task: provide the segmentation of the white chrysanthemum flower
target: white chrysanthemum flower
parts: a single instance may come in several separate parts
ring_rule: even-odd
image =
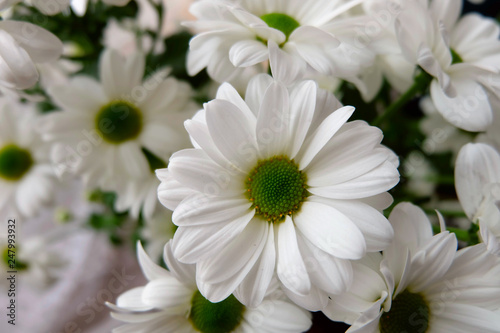
[[[209,75],[218,82],[229,81],[238,76],[245,67],[260,65],[269,59],[268,41],[272,41],[293,56],[297,67],[305,68],[306,63],[320,73],[342,77],[350,77],[358,74],[363,67],[372,63],[374,57],[367,48],[360,49],[354,46],[354,27],[362,25],[364,21],[358,22],[352,18],[342,16],[361,1],[317,0],[293,0],[289,1],[267,0],[246,0],[238,1],[216,0],[203,0],[194,3],[189,10],[198,20],[185,22],[186,26],[198,33],[191,41],[187,64],[189,74],[194,75],[206,67]]]
[[[16,242],[12,243],[8,241],[7,234],[4,233],[0,235],[0,249],[2,257],[0,266],[2,269],[1,278],[2,282],[0,285],[9,287],[9,282],[8,278],[10,275],[9,271],[16,271],[19,278],[25,283],[36,288],[45,288],[56,282],[62,270],[67,263],[58,251],[49,248],[52,243],[65,233],[67,229],[56,229],[46,234],[39,236],[34,236],[27,238],[19,238],[19,232],[17,235]],[[16,219],[16,230],[18,231],[20,221]],[[5,225],[7,228],[7,219]]]
[[[431,225],[424,212],[410,203],[402,203],[395,207],[389,218],[394,228],[395,234],[394,240],[390,247],[383,251],[383,255],[373,255],[370,259],[356,265],[353,284],[349,293],[338,296],[332,296],[332,300],[323,312],[333,320],[344,321],[353,326],[346,332],[392,333],[409,332],[414,333],[473,332],[496,333],[500,325],[500,314],[493,312],[499,308],[500,290],[500,259],[488,253],[483,244],[470,247],[457,251],[457,241],[455,236],[446,231],[433,236]]]
[[[7,216],[20,214],[25,217],[30,217],[36,215],[43,204],[48,203],[52,197],[55,177],[48,155],[49,147],[41,141],[40,137],[36,131],[36,123],[38,119],[34,105],[17,103],[8,100],[4,97],[0,102],[0,216]]]
[[[117,305],[107,303],[112,310],[112,317],[128,324],[113,330],[117,333],[122,331],[139,332],[151,332],[155,331],[195,333],[200,332],[206,333],[231,332],[270,332],[297,333],[307,331],[312,324],[310,313],[289,302],[282,296],[276,295],[279,290],[273,289],[266,296],[261,306],[254,308],[247,308],[232,295],[218,303],[212,303],[202,296],[196,287],[195,276],[195,265],[188,265],[177,262],[173,257],[169,242],[165,247],[164,259],[170,271],[168,271],[155,264],[147,255],[139,243],[137,249],[139,262],[146,278],[150,281],[144,286],[134,288],[120,295],[117,300]]]
[[[472,222],[479,224],[481,238],[486,244],[489,251],[500,256],[500,154],[492,147],[486,144],[480,143],[475,144],[469,143],[462,148],[458,155],[455,166],[455,183],[457,195],[465,213]]]
[[[7,20],[0,22],[0,46],[3,51],[0,55],[0,85],[8,89],[26,89],[31,87],[38,81],[38,73],[34,63],[42,63],[56,60],[62,54],[63,46],[61,41],[54,35],[48,31],[31,23]]]
[[[108,190],[125,179],[146,177],[152,173],[145,151],[165,159],[174,151],[185,146],[186,136],[179,127],[183,120],[191,116],[195,107],[190,100],[191,90],[188,85],[167,77],[167,71],[156,72],[143,82],[143,78],[145,62],[143,54],[137,54],[124,60],[114,50],[105,50],[100,61],[101,83],[87,76],[76,76],[65,86],[52,87],[48,92],[54,101],[63,111],[50,113],[42,118],[41,129],[44,139],[54,142],[53,158],[57,174],[62,174],[68,171],[81,175],[87,187],[92,189],[99,186]]]
[[[500,89],[492,83],[500,69],[498,58],[500,51],[500,29],[493,19],[483,17],[477,14],[468,14],[459,19],[462,6],[462,0],[439,1],[433,0],[429,5],[427,1],[414,1],[408,0],[403,3],[403,9],[396,19],[396,33],[403,53],[410,62],[418,65],[435,78],[431,83],[431,97],[438,110],[447,121],[460,128],[470,131],[483,131],[492,122],[492,112],[488,97],[488,90],[500,96]]]
[[[298,298],[306,297],[298,302],[309,309],[319,309],[323,300],[320,290],[338,294],[347,288],[351,279],[351,260],[363,257],[366,252],[382,250],[392,239],[392,227],[378,210],[390,205],[390,196],[385,192],[398,183],[397,158],[393,152],[380,144],[382,132],[360,120],[345,124],[355,108],[348,106],[342,107],[332,94],[318,89],[313,81],[302,81],[287,88],[281,83],[262,73],[249,83],[245,102],[229,83],[221,85],[216,99],[206,104],[204,109],[184,125],[198,149],[186,149],[172,155],[167,169],[156,171],[162,181],[158,193],[160,201],[168,208],[174,210],[173,221],[179,227],[174,236],[173,244],[176,257],[185,263],[197,263],[198,285],[203,295],[212,301],[219,301],[234,293],[242,303],[253,306],[262,300],[275,270],[285,288]],[[317,269],[306,269],[306,262],[314,264]],[[281,74],[284,68],[274,69]]]

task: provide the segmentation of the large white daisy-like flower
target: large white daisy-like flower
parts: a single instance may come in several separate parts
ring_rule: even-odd
[[[368,48],[361,49],[354,47],[354,27],[362,25],[365,21],[358,22],[355,18],[342,16],[350,9],[361,1],[317,0],[293,0],[289,1],[267,0],[244,0],[240,1],[220,0],[203,0],[194,3],[189,10],[198,20],[185,22],[186,26],[198,33],[191,41],[187,64],[189,74],[194,75],[206,67],[209,75],[218,82],[229,81],[240,75],[245,67],[261,65],[269,59],[268,44],[271,41],[293,56],[297,66],[305,68],[306,64],[318,72],[339,77],[350,77],[359,73],[360,69],[374,60]]]
[[[38,74],[35,64],[47,62],[55,60],[62,54],[63,48],[62,42],[54,35],[48,31],[31,23],[7,20],[0,22],[0,63],[0,85],[8,89],[24,89],[32,87],[38,80]]]
[[[34,105],[18,103],[8,100],[4,97],[0,102],[0,215],[6,217],[19,214],[26,217],[35,216],[42,205],[51,199],[53,192],[55,177],[48,155],[49,147],[41,141],[40,137],[36,131],[36,123],[38,119]]]
[[[197,263],[198,286],[205,297],[216,303],[233,293],[245,304],[260,304],[276,268],[278,278],[291,295],[307,297],[299,303],[310,309],[319,309],[326,298],[321,298],[319,289],[338,294],[349,286],[351,278],[351,260],[362,258],[366,252],[382,250],[392,239],[392,227],[378,209],[386,208],[392,198],[385,192],[398,183],[397,158],[393,152],[380,144],[382,132],[362,121],[346,122],[355,108],[348,106],[342,107],[332,94],[318,89],[313,81],[302,81],[288,88],[264,73],[250,82],[244,101],[229,83],[221,85],[216,99],[206,104],[204,109],[184,124],[197,148],[183,150],[172,155],[167,169],[156,171],[162,182],[158,193],[160,201],[168,208],[174,210],[173,221],[179,227],[174,236],[173,245],[176,257],[182,262]],[[308,270],[306,263],[315,266]]]
[[[500,313],[494,313],[499,308],[500,290],[500,259],[487,252],[483,244],[470,247],[457,251],[457,241],[455,235],[445,231],[433,236],[431,225],[424,212],[410,203],[402,203],[395,207],[389,218],[394,228],[395,236],[392,245],[381,254],[373,255],[370,259],[356,265],[353,284],[350,292],[339,296],[332,296],[332,300],[323,312],[333,320],[344,321],[353,326],[346,332],[367,333],[440,333],[447,332],[468,333],[473,332],[496,333],[500,325]]]
[[[486,243],[488,250],[495,254],[500,255],[500,156],[499,152],[489,145],[481,143],[474,144],[470,143],[462,148],[458,155],[455,166],[455,183],[457,195],[465,213],[472,222],[479,224],[481,238]]]
[[[53,158],[57,174],[63,174],[68,171],[82,176],[86,186],[91,188],[99,186],[105,189],[113,189],[116,184],[130,178],[141,179],[152,174],[145,149],[151,154],[162,159],[167,159],[174,150],[184,147],[186,136],[178,127],[183,120],[191,116],[190,110],[194,110],[190,100],[191,91],[189,85],[167,77],[167,71],[158,71],[142,82],[145,63],[143,54],[136,54],[126,59],[122,58],[114,50],[106,50],[101,57],[100,64],[101,84],[92,78],[84,76],[76,76],[65,86],[52,87],[47,91],[54,101],[64,111],[51,113],[44,117],[41,127],[44,139],[54,142]]]
[[[436,1],[424,1],[408,0],[403,2],[403,8],[396,21],[396,33],[403,53],[410,62],[421,67],[434,78],[431,84],[431,97],[438,110],[447,121],[460,128],[470,131],[483,131],[492,122],[492,111],[488,98],[488,90],[499,96],[500,90],[492,82],[498,77],[500,50],[500,29],[494,20],[475,14],[468,14],[459,19],[462,6],[462,0]]]
[[[261,306],[254,308],[247,308],[232,295],[218,303],[212,303],[202,296],[196,287],[195,276],[195,265],[188,265],[177,262],[172,255],[170,243],[165,246],[164,258],[168,271],[155,264],[147,255],[139,243],[137,249],[139,262],[144,274],[149,282],[144,286],[132,289],[118,296],[117,305],[107,304],[113,310],[112,317],[128,324],[114,330],[114,332],[173,332],[196,333],[242,332],[296,333],[303,332],[309,329],[311,325],[311,317],[310,313],[287,301],[277,289],[271,289]]]

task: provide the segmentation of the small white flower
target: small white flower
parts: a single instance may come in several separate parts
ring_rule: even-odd
[[[210,0],[204,0],[193,3],[189,11],[196,17],[198,21],[188,21],[184,24],[198,33],[191,41],[187,64],[189,74],[194,75],[206,67],[209,75],[218,82],[230,81],[239,75],[245,67],[256,66],[262,71],[262,64],[269,59],[268,45],[271,41],[293,56],[296,66],[303,68],[307,65],[320,73],[340,77],[352,77],[359,73],[362,68],[371,64],[373,56],[368,48],[360,49],[354,46],[354,28],[363,24],[364,20],[358,21],[352,17],[345,18],[345,14],[361,1],[315,0],[293,0],[289,1],[267,0],[244,0],[240,1]]]
[[[54,35],[48,31],[31,23],[7,20],[0,22],[0,61],[0,85],[9,89],[26,89],[31,87],[38,81],[38,73],[35,66],[36,63],[42,63],[56,60],[61,55],[63,48],[62,42]]]
[[[434,78],[431,84],[431,97],[438,110],[444,117],[448,121],[459,128],[475,132],[485,130],[492,120],[492,110],[486,93],[490,91],[498,96],[500,89],[492,83],[495,79],[500,68],[498,58],[500,51],[500,43],[499,39],[500,29],[494,20],[472,13],[459,18],[462,6],[462,0],[455,0],[443,1],[434,0],[430,3],[426,1],[407,0],[403,2],[403,8],[396,20],[396,34],[403,53],[408,61],[421,67]]]
[[[191,91],[188,85],[167,77],[167,71],[158,71],[142,82],[145,64],[143,55],[139,54],[123,59],[114,50],[105,50],[100,61],[101,83],[87,76],[76,76],[65,86],[52,87],[48,92],[56,104],[62,108],[62,112],[54,112],[43,117],[41,124],[41,129],[44,139],[55,142],[52,156],[58,176],[68,171],[81,175],[88,189],[100,186],[105,189],[115,189],[118,183],[125,183],[132,179],[142,179],[151,175],[151,169],[144,149],[161,159],[167,159],[173,151],[186,146],[187,136],[178,128],[184,119],[191,116],[195,106],[190,100]],[[119,184],[122,188],[127,185]]]
[[[50,232],[40,236],[34,236],[27,238],[20,238],[19,230],[17,229],[15,244],[8,242],[7,234],[0,234],[0,240],[1,262],[0,266],[2,270],[1,277],[1,285],[9,287],[8,281],[9,271],[16,271],[22,282],[36,288],[45,288],[56,282],[62,270],[67,263],[58,251],[50,248],[55,239],[54,236],[62,236],[61,229],[55,229]],[[19,224],[15,226],[19,229]]]
[[[455,167],[455,183],[457,195],[464,210],[469,219],[474,223],[479,224],[481,237],[486,244],[489,251],[500,256],[500,154],[492,147],[486,144],[480,143],[475,144],[471,143],[464,146],[460,151],[458,155]]]
[[[382,137],[380,130],[361,121],[345,123],[355,109],[349,106],[342,107],[332,94],[319,90],[313,81],[302,81],[288,87],[263,73],[250,82],[245,100],[228,84],[221,85],[216,99],[206,104],[204,109],[184,124],[197,148],[183,150],[172,155],[167,169],[156,171],[162,181],[158,194],[160,201],[168,208],[174,210],[173,221],[179,227],[174,236],[173,246],[177,259],[187,263],[197,263],[198,285],[203,295],[212,301],[220,301],[233,292],[243,304],[255,305],[260,303],[275,271],[286,290],[297,297],[296,301],[310,309],[320,309],[326,297],[322,298],[320,289],[339,294],[349,286],[351,278],[351,260],[363,257],[366,252],[380,251],[390,242],[392,235],[390,224],[378,210],[387,207],[391,200],[385,192],[398,182],[397,159],[393,152],[380,144]],[[271,63],[275,76],[284,79],[293,75],[294,69],[277,68]],[[308,270],[305,262],[317,268]]]
[[[55,177],[48,156],[49,147],[41,141],[40,137],[36,131],[36,123],[38,119],[34,105],[10,102],[4,97],[0,101],[0,215],[5,216],[21,214],[26,217],[35,216],[43,204],[51,200],[53,193]]]
[[[304,332],[311,327],[311,317],[310,313],[289,302],[274,288],[269,291],[260,307],[248,308],[243,305],[232,295],[218,303],[212,303],[202,296],[196,287],[195,276],[195,266],[179,263],[173,258],[170,243],[165,246],[164,260],[170,271],[168,271],[155,264],[147,255],[138,242],[137,250],[139,262],[148,282],[145,286],[134,288],[120,295],[117,300],[117,305],[106,303],[113,310],[110,316],[127,324],[114,330],[116,333],[124,331],[137,332],[151,332],[155,331],[168,332],[203,333],[232,332],[238,333],[251,332],[276,333],[274,332],[293,333]]]
[[[389,218],[394,228],[395,234],[394,240],[390,247],[383,251],[383,255],[375,254],[363,260],[355,265],[354,281],[350,292],[339,296],[332,296],[332,300],[323,312],[333,320],[346,322],[352,325],[347,332],[352,333],[382,333],[419,332],[432,333],[455,332],[479,332],[496,333],[500,324],[500,314],[494,312],[499,308],[500,290],[500,259],[488,253],[482,244],[456,251],[457,241],[455,236],[446,231],[432,237],[431,225],[424,212],[410,203],[401,203],[395,207]]]

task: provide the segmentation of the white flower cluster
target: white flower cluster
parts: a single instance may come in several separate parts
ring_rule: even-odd
[[[148,283],[121,294],[115,302],[107,302],[113,318],[126,323],[114,332],[306,332],[314,323],[310,312],[321,312],[333,321],[350,324],[349,333],[387,333],[500,332],[500,70],[500,23],[477,13],[463,13],[463,0],[193,0],[188,14],[174,11],[183,6],[175,1],[106,0],[102,2],[72,1],[16,1],[0,1],[0,9],[34,11],[65,21],[81,18],[99,17],[119,13],[109,21],[100,41],[65,46],[65,62],[54,62],[63,53],[62,30],[48,31],[31,23],[12,20],[0,21],[0,102],[0,214],[35,217],[58,190],[57,183],[77,178],[88,191],[114,197],[89,218],[91,226],[144,240],[148,254],[138,241],[137,258]],[[22,262],[43,272],[62,261],[39,260],[39,246],[22,254]],[[165,16],[177,23],[183,16],[185,31],[167,32]],[[50,105],[50,113],[38,114],[34,108],[40,100]],[[50,62],[52,67],[40,67],[43,81],[33,89],[39,76],[35,63]],[[187,33],[192,34],[185,51],[178,44]],[[457,210],[446,210],[442,204],[451,198]],[[131,20],[129,9],[140,12]],[[154,263],[161,257],[166,269]],[[36,276],[45,282],[49,273]],[[206,101],[201,109],[194,100]]]

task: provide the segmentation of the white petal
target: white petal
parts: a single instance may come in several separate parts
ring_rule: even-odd
[[[194,226],[233,220],[249,212],[252,204],[249,200],[243,197],[241,198],[230,198],[220,197],[208,198],[206,195],[199,193],[186,197],[173,213],[172,219],[175,224],[179,226]]]
[[[0,28],[10,34],[29,55],[32,60],[40,63],[57,60],[63,52],[63,44],[54,34],[36,25],[26,22],[12,21],[8,20],[0,22]]]
[[[379,166],[361,176],[347,181],[343,183],[337,184],[331,186],[313,187],[309,188],[308,191],[316,195],[334,199],[355,199],[364,198],[376,195],[386,191],[395,186],[399,181],[399,174],[395,165],[390,161],[386,161]]]
[[[194,292],[179,281],[172,277],[168,278],[164,278],[151,281],[145,286],[142,295],[142,299],[144,303],[152,307],[159,308],[164,308],[185,307],[184,312],[189,308],[190,302]]]
[[[303,76],[306,69],[306,64],[302,61],[298,61],[291,55],[281,50],[275,42],[271,40],[268,40],[270,66],[273,77],[275,80],[279,81],[288,86],[298,81]]]
[[[73,113],[77,111],[85,114],[87,117],[97,113],[101,107],[108,103],[108,99],[104,94],[101,86],[95,79],[81,75],[70,79],[69,84],[62,86],[53,86],[48,89],[48,93],[55,103],[61,107],[66,111]]]
[[[7,32],[0,30],[0,43],[1,47],[0,54],[0,83],[10,88],[25,89],[34,85],[38,79],[38,73],[31,59],[28,54]]]
[[[264,247],[267,244],[269,227],[265,221],[254,219],[247,226],[230,244],[217,254],[197,263],[197,284],[201,293],[214,303],[224,299],[234,292],[237,287],[249,273],[254,266],[261,255]],[[262,273],[265,275],[272,274],[272,272],[268,271]],[[266,291],[268,286],[263,286]]]
[[[340,259],[332,256],[318,248],[315,244],[311,243],[307,238],[300,234],[297,236],[298,240],[299,248],[302,254],[307,267],[312,283],[327,293],[338,294],[346,292],[352,281],[353,273],[351,263],[349,260]]]
[[[303,146],[299,155],[299,164],[301,169],[307,168],[306,167],[316,155],[345,123],[354,111],[354,107],[347,106],[339,109],[329,115],[306,141]]]
[[[468,333],[472,332],[497,333],[500,326],[500,314],[488,310],[473,306],[464,304],[446,303],[445,306],[445,311],[439,311],[435,316],[433,323],[436,329],[432,332],[445,332]]]
[[[189,227],[179,227],[174,235],[173,246],[175,257],[182,262],[187,263],[193,263],[207,258],[212,257],[227,245],[243,231],[254,215],[255,211],[252,210],[247,213],[235,219],[205,225]]]
[[[133,311],[147,311],[153,308],[150,306],[145,304],[142,300],[142,293],[145,287],[136,287],[121,294],[117,299],[116,303],[118,307]]]
[[[230,195],[237,195],[244,193],[244,178],[241,174],[233,175],[228,170],[221,167],[215,163],[200,149],[186,149],[176,152],[171,156],[168,169],[171,176],[181,184],[196,190],[209,196]]]
[[[266,300],[259,308],[253,309],[247,309],[248,313],[245,313],[244,320],[248,321],[252,326],[260,332],[280,332],[284,333],[303,332],[307,331],[312,326],[311,314],[296,305],[280,300]]]
[[[205,105],[207,123],[210,134],[215,144],[219,150],[228,160],[232,162],[245,172],[249,172],[251,167],[255,163],[257,156],[257,152],[254,129],[248,122],[247,118],[244,113],[233,104],[224,100],[213,100]]]
[[[350,259],[354,260],[359,259],[365,255],[366,249],[366,244],[363,235],[356,225],[347,217],[332,207],[316,202],[307,201],[302,204],[300,212],[294,215],[293,219],[297,227],[300,231],[309,241],[320,249],[336,257],[343,259]]]
[[[289,141],[289,120],[290,122],[289,97],[288,92],[284,85],[277,81],[269,86],[263,98],[257,121],[256,136],[259,149],[260,157],[265,159],[285,152]]]
[[[259,259],[248,273],[248,274],[235,291],[234,294],[238,299],[242,303],[249,307],[257,307],[262,301],[267,292],[273,276],[276,262],[276,252],[274,240],[274,229],[270,223],[266,242]]]
[[[470,220],[475,220],[478,216],[479,210],[484,199],[487,194],[486,191],[489,184],[500,183],[500,156],[494,148],[488,145],[480,143],[475,144],[470,143],[462,147],[457,157],[455,168],[455,183],[457,195],[464,210]]]
[[[163,256],[166,265],[169,270],[174,277],[178,280],[189,286],[193,289],[196,287],[195,272],[195,265],[188,264],[184,264],[180,262],[174,257],[173,253],[172,244],[171,240],[166,244],[165,244]]]
[[[268,88],[274,81],[272,77],[266,74],[258,74],[250,80],[249,84],[248,84],[245,96],[245,100],[248,105],[254,114],[258,115],[257,114],[260,109],[263,97],[265,93]]]
[[[268,50],[266,46],[261,42],[256,40],[243,40],[236,43],[230,48],[229,53],[229,58],[233,65],[237,67],[246,67],[254,65],[267,60],[268,56]]]
[[[455,98],[448,97],[434,79],[431,84],[431,94],[432,100],[438,110],[447,121],[460,128],[465,130],[474,132],[483,131],[492,123],[493,115],[491,107],[486,93],[483,87],[471,77],[457,73],[452,74],[452,82],[457,93]]]
[[[172,177],[168,171],[168,169],[157,169],[156,172],[158,178],[162,181],[158,188],[158,198],[161,203],[170,210],[174,210],[181,201],[189,195],[190,195],[196,192],[192,189],[181,184]]]
[[[168,271],[154,263],[149,257],[144,250],[139,240],[137,243],[137,255],[140,266],[144,274],[149,281],[162,278],[170,278],[170,274]]]
[[[275,230],[277,247],[277,273],[280,280],[285,286],[293,292],[300,295],[305,295],[309,293],[311,286],[309,276],[297,243],[297,238],[292,220],[288,215],[285,221],[280,223],[274,227],[278,230]]]
[[[290,95],[290,131],[289,135],[292,141],[290,149],[290,158],[294,158],[299,151],[303,144],[313,119],[315,113],[316,101],[316,95],[317,87],[315,81],[305,81],[298,84],[292,91]]]

